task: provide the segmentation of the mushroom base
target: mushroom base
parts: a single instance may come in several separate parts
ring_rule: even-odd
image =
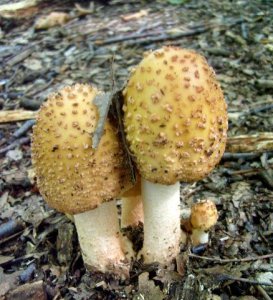
[[[114,200],[110,202],[104,203],[94,210],[74,215],[76,228],[84,262],[87,268],[91,271],[96,271],[113,273],[121,277],[128,277],[129,273],[130,263],[126,257],[122,249],[121,235],[119,229],[117,208]]]
[[[205,230],[196,229],[192,229],[191,239],[192,243],[193,246],[197,246],[201,244],[205,244],[208,243],[209,239],[209,233],[204,231]]]
[[[144,241],[143,248],[140,254],[143,256],[145,263],[159,262],[160,264],[167,265],[178,255],[181,234],[180,225],[180,183],[178,182],[172,185],[168,185],[154,184],[142,178],[142,191],[144,215]]]

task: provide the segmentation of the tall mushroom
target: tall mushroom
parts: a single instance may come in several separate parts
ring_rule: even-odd
[[[128,143],[137,167],[142,177],[142,192],[144,211],[144,243],[142,253],[146,263],[157,261],[163,264],[167,264],[179,253],[180,225],[179,215],[180,195],[180,186],[179,181],[192,182],[204,178],[215,166],[219,161],[224,151],[227,134],[227,108],[222,91],[216,79],[213,69],[209,66],[204,57],[191,50],[174,47],[165,47],[146,55],[130,76],[124,92],[124,124]]]
[[[92,102],[97,93],[101,92],[87,84],[77,84],[62,89],[57,93],[50,96],[39,112],[36,124],[33,131],[32,144],[32,159],[37,178],[38,187],[41,193],[50,206],[61,212],[74,214],[74,217],[84,262],[89,269],[104,272],[112,272],[118,275],[128,275],[129,265],[121,246],[117,210],[114,199],[131,187],[129,169],[124,159],[125,155],[121,143],[118,138],[118,131],[107,119],[103,135],[97,149],[92,149],[92,138],[98,118],[98,112],[96,107]]]

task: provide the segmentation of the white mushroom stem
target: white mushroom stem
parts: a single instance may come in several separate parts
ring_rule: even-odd
[[[142,191],[144,215],[144,241],[143,248],[140,254],[143,255],[145,263],[159,262],[164,265],[169,264],[174,257],[179,253],[179,247],[181,231],[180,230],[180,186],[179,182],[172,185],[168,185],[154,184],[142,178]]]
[[[127,277],[129,273],[129,263],[122,249],[121,235],[119,229],[117,209],[115,201],[104,203],[94,210],[74,215],[75,223],[84,262],[87,268],[90,270],[105,272],[112,272],[118,275]]]
[[[204,231],[205,230],[199,229],[192,229],[191,240],[192,240],[192,244],[193,246],[197,246],[201,244],[205,244],[209,242],[209,233]]]
[[[122,198],[122,203],[121,224],[121,228],[125,228],[129,226],[135,227],[144,222],[143,209],[142,199],[141,195],[137,195],[139,196],[123,197]]]

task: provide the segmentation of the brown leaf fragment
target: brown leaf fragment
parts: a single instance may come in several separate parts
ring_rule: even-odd
[[[47,300],[47,296],[45,290],[44,285],[42,280],[28,284],[25,284],[19,287],[12,291],[6,296],[6,300],[23,300],[21,299],[35,300],[39,299],[40,300]]]
[[[76,3],[75,2],[75,7],[78,14],[78,15],[82,16],[94,13],[94,3],[92,2],[90,2],[90,4],[88,8],[82,7],[80,4]]]
[[[125,15],[121,15],[121,19],[124,21],[126,21],[135,20],[141,18],[148,15],[148,10],[143,9],[138,12]]]
[[[61,26],[68,22],[70,19],[70,18],[69,14],[61,12],[51,12],[49,15],[45,16],[43,16],[37,19],[34,26],[35,29],[48,29],[52,27]]]
[[[7,263],[13,260],[14,258],[14,256],[6,256],[0,255],[0,265]]]
[[[64,223],[63,225],[62,223],[58,229],[57,246],[57,254],[58,260],[60,264],[67,264],[71,261],[73,252],[73,244],[74,226],[70,223]]]
[[[9,291],[15,288],[18,283],[18,276],[20,273],[20,271],[17,271],[10,274],[6,274],[4,273],[2,268],[0,268],[0,299],[3,299],[2,297],[6,295]],[[9,298],[4,298],[6,300]]]
[[[154,282],[151,280],[149,280],[149,273],[147,272],[143,272],[139,277],[139,296],[144,298],[140,298],[138,299],[153,300],[162,300],[164,299],[164,295],[162,291],[160,290],[159,286],[156,286]]]
[[[38,1],[36,0],[23,0],[25,1],[20,1],[16,3],[12,3],[6,4],[0,6],[0,13],[9,12],[13,12],[19,10],[28,8],[36,5]]]

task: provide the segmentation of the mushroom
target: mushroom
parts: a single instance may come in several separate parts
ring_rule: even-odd
[[[192,231],[191,238],[193,246],[197,246],[200,244],[204,244],[208,243],[209,239],[209,235],[208,230],[216,224],[218,218],[218,214],[217,209],[215,204],[212,200],[206,199],[208,200],[201,200],[201,201],[194,204],[193,205],[191,209],[190,222],[191,229]]]
[[[120,236],[116,203],[110,200],[114,199],[133,186],[130,182],[130,172],[126,162],[123,148],[119,139],[117,130],[108,119],[105,124],[104,132],[97,149],[92,149],[92,138],[98,118],[98,112],[96,107],[92,102],[95,96],[100,92],[95,88],[86,84],[77,84],[65,87],[57,93],[50,95],[48,100],[39,111],[36,124],[33,131],[32,142],[32,160],[37,176],[37,184],[42,195],[50,206],[61,212],[73,214],[84,262],[88,269],[104,272],[112,272],[121,276],[128,276],[129,264],[123,250]]]
[[[136,183],[133,188],[123,194],[121,200],[122,200],[121,223],[121,228],[133,227],[137,227],[140,223],[144,223],[143,208],[141,193],[141,181],[139,177],[138,177]]]
[[[180,185],[179,181],[190,182],[199,180],[208,175],[219,161],[224,151],[227,137],[227,108],[222,91],[216,79],[214,71],[208,64],[204,57],[191,50],[183,49],[176,47],[164,47],[164,48],[148,53],[133,71],[123,92],[124,98],[124,124],[128,145],[140,174],[142,178],[142,192],[144,212],[144,242],[142,253],[145,263],[157,262],[167,265],[179,252],[180,226]]]

